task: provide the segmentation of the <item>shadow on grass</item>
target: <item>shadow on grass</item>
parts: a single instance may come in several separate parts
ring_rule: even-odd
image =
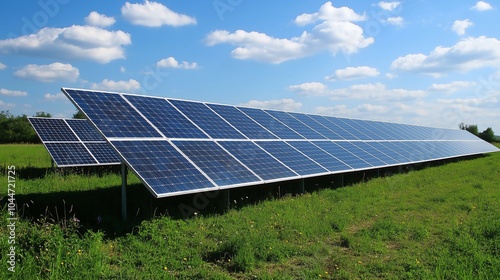
[[[44,218],[54,223],[63,223],[70,220],[77,219],[81,230],[104,231],[108,239],[118,237],[131,232],[133,228],[145,220],[160,216],[168,216],[174,219],[186,219],[196,215],[208,215],[221,214],[228,210],[282,197],[286,195],[302,195],[301,180],[290,181],[245,187],[228,190],[209,192],[157,199],[141,184],[127,185],[127,204],[128,220],[123,223],[122,218],[121,186],[85,191],[53,192],[55,193],[15,195],[19,215],[34,222]],[[371,170],[324,176],[305,179],[304,183],[306,192],[312,192],[327,188],[333,189],[380,177],[423,169],[432,166],[437,166],[461,160],[468,160],[480,157],[488,157],[488,155],[483,155],[400,166]],[[103,170],[94,170],[90,168],[84,168],[66,169],[58,172],[79,172],[84,175],[111,171],[119,173],[119,167],[107,167]],[[40,176],[41,171],[46,172],[44,168],[33,168],[31,175],[35,177]],[[2,197],[1,202],[6,204],[8,197]],[[24,170],[18,174],[26,174],[28,170]]]

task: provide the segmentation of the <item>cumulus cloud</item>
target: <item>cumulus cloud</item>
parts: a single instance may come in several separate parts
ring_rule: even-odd
[[[8,67],[6,65],[0,62],[0,70],[6,69]]]
[[[401,3],[399,2],[389,2],[381,1],[380,3],[379,1],[377,5],[381,8],[385,10],[392,11],[399,7]]]
[[[391,68],[395,70],[415,73],[428,74],[437,77],[453,71],[466,72],[470,70],[486,67],[499,67],[500,63],[500,41],[495,38],[489,38],[482,36],[477,38],[471,37],[463,39],[451,47],[447,47],[437,46],[429,55],[421,54],[411,54],[398,58],[391,63]]]
[[[232,33],[225,30],[218,30],[210,32],[205,39],[205,43],[209,46],[223,43],[227,43],[237,46],[231,53],[234,58],[239,59],[279,64],[285,61],[304,57],[316,54],[325,50],[329,51],[334,55],[340,51],[349,54],[355,53],[360,49],[368,46],[374,42],[373,37],[365,38],[363,29],[359,26],[347,20],[361,20],[365,17],[356,14],[351,9],[343,7],[335,10],[335,17],[326,12],[319,12],[308,17],[301,15],[296,22],[303,25],[320,20],[324,20],[312,28],[311,32],[305,31],[298,37],[286,38],[276,38],[263,33],[253,31],[249,32],[242,30],[238,30]],[[330,7],[332,3],[328,2],[321,8]]]
[[[147,0],[142,4],[132,4],[128,2],[121,8],[121,12],[124,19],[135,25],[139,25],[151,27],[159,27],[164,25],[175,26],[180,26],[192,24],[196,24],[196,18],[174,12],[162,4],[155,2],[150,2]]]
[[[403,25],[403,21],[404,21],[402,17],[398,16],[399,17],[390,17],[386,19],[388,20],[382,20],[382,22],[388,22],[390,24],[394,25],[399,26]]]
[[[119,91],[132,92],[136,91],[140,89],[140,83],[133,79],[128,80],[130,81],[115,81],[107,79],[105,79],[100,83],[94,83],[91,85],[91,89],[105,90],[114,91]]]
[[[14,96],[12,97],[21,96],[26,96],[29,94],[25,91],[9,90],[2,88],[0,90],[0,95],[7,96]]]
[[[431,85],[428,89],[429,91],[436,92],[445,92],[443,93],[451,94],[462,89],[469,88],[477,85],[478,84],[474,82],[464,81],[454,81],[454,82],[443,84],[439,84],[435,83]]]
[[[331,2],[327,2],[321,6],[318,12],[310,14],[305,13],[296,17],[295,22],[297,25],[301,26],[309,24],[314,23],[320,20],[325,21],[361,21],[366,20],[365,14],[359,15],[350,8],[346,7],[342,7],[338,8],[334,7]]]
[[[0,101],[0,109],[9,109],[17,107],[15,106],[17,105],[13,103],[9,103],[3,102],[1,99]]]
[[[484,11],[493,9],[491,5],[488,3],[484,1],[478,1],[475,6],[471,7],[471,9],[479,11]]]
[[[334,74],[330,76],[325,77],[326,80],[334,81],[341,80],[351,80],[363,78],[368,77],[372,77],[377,76],[381,73],[375,68],[366,66],[361,66],[359,67],[348,67],[344,69],[339,69],[335,70]]]
[[[70,64],[65,64],[57,62],[47,65],[42,65],[30,64],[15,72],[14,76],[25,79],[33,80],[43,82],[51,82],[60,81],[75,82],[79,76],[79,68],[74,67]]]
[[[198,64],[195,62],[190,63],[183,60],[180,64],[174,57],[168,57],[157,62],[157,66],[159,67],[168,68],[190,69],[195,69],[199,68]]]
[[[374,83],[353,85],[346,88],[330,89],[325,84],[314,82],[316,83],[305,83],[297,85],[293,85],[288,88],[290,90],[304,96],[323,96],[328,97],[333,100],[345,99],[360,100],[368,100],[366,99],[390,102],[403,100],[420,99],[428,95],[430,93],[420,90],[392,89],[387,89],[385,85],[381,83]]]
[[[270,109],[282,110],[289,111],[295,111],[299,109],[302,105],[302,103],[294,101],[293,99],[281,99],[277,100],[270,100],[264,101],[252,100],[246,103],[240,104],[240,106],[244,106],[257,108]]]
[[[93,11],[84,19],[87,25],[95,26],[100,27],[107,27],[112,25],[117,21],[112,17],[107,17],[107,16],[103,14],[99,14],[98,12],[94,11]]]
[[[52,94],[48,93],[44,95],[44,98],[45,100],[50,102],[63,101],[69,102],[69,100],[61,91],[60,93],[54,94]]]
[[[53,58],[57,59],[80,60],[86,59],[96,61],[100,63],[107,63],[116,59],[125,58],[125,53],[122,46],[131,44],[130,34],[120,31],[110,31],[92,26],[84,26],[72,25],[74,26],[63,28],[51,28],[47,27],[40,30],[34,34],[26,35],[11,39],[0,40],[0,54],[12,55],[17,54],[22,55]]]
[[[459,35],[464,35],[467,28],[473,25],[473,23],[468,19],[464,20],[456,20],[453,25],[451,29]]]

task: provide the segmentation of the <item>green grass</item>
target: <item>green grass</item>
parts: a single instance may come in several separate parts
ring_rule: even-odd
[[[7,272],[6,253],[8,249],[6,224],[7,210],[2,209],[0,249],[2,253],[0,268],[0,278],[27,279],[293,279],[500,279],[500,153],[489,154],[485,156],[370,180],[335,189],[323,189],[297,196],[293,195],[256,201],[248,205],[217,214],[210,210],[185,220],[161,215],[151,218],[136,219],[136,223],[123,228],[121,235],[109,232],[123,226],[119,222],[111,223],[105,228],[84,226],[82,217],[92,215],[104,210],[117,212],[107,218],[116,220],[119,215],[119,198],[114,201],[110,198],[119,194],[119,174],[112,169],[95,175],[86,171],[75,174],[53,174],[27,168],[44,169],[50,167],[50,160],[42,152],[39,159],[33,152],[28,161],[23,154],[29,150],[21,148],[14,152],[9,146],[0,146],[0,163],[4,166],[15,164],[18,168],[19,199],[31,207],[49,205],[49,214],[38,216],[34,214],[26,215],[17,222],[16,235],[18,261],[15,274]],[[82,198],[86,204],[103,195],[111,205],[96,204],[85,209],[84,204],[73,204]],[[182,199],[151,200],[155,203],[171,205],[169,209],[176,209]],[[133,175],[128,176],[140,196],[144,189]],[[52,202],[64,198],[66,205],[59,204],[57,219]],[[21,174],[29,171],[39,175],[34,178]],[[5,147],[13,151],[11,156],[5,156]]]

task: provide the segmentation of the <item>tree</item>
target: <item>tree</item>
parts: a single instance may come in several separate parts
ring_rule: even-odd
[[[48,113],[41,111],[43,112],[36,112],[34,116],[35,117],[43,117],[50,118],[53,116],[49,113]]]
[[[477,125],[467,125],[462,122],[458,125],[461,130],[466,130],[471,133],[477,136],[479,135],[478,129]]]
[[[479,134],[479,137],[484,140],[488,142],[492,142],[495,141],[495,135],[491,127],[488,127],[488,128]]]
[[[73,115],[73,119],[86,119],[86,116],[79,110]]]

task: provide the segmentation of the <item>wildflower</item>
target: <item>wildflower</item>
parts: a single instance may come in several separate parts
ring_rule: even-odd
[[[421,263],[417,260],[419,259],[416,259],[416,263],[418,264]]]
[[[62,263],[61,261],[61,265],[64,265],[63,261]]]
[[[164,270],[168,270],[167,267],[164,267]]]
[[[357,262],[360,264],[363,262],[359,261]]]
[[[67,255],[70,255],[70,252],[68,252]]]
[[[302,235],[302,232],[299,232],[300,235]]]
[[[228,263],[229,262],[232,260],[228,259]]]
[[[184,261],[187,261],[187,258],[183,258]]]

